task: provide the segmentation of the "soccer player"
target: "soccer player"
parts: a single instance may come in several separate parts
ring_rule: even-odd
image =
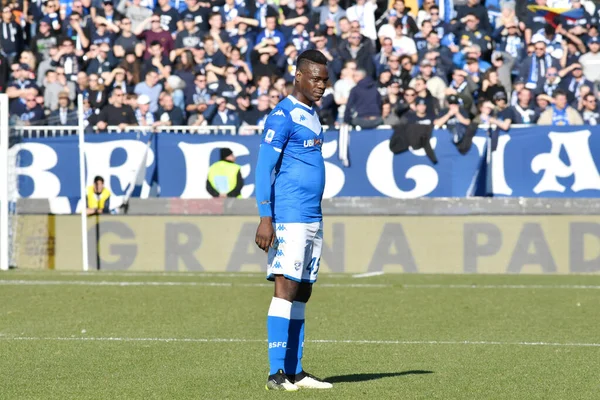
[[[257,245],[268,254],[268,264],[267,279],[275,282],[275,289],[268,313],[267,325],[270,371],[266,386],[267,390],[295,391],[301,388],[328,389],[333,386],[305,372],[302,366],[304,339],[305,306],[311,295],[313,283],[317,280],[323,237],[321,203],[325,182],[325,168],[321,150],[323,142],[323,132],[314,104],[322,98],[328,81],[327,60],[323,54],[317,50],[304,51],[297,59],[293,94],[279,102],[267,117],[256,169],[256,196],[260,218],[255,240]],[[275,180],[271,183],[272,171],[275,170]]]

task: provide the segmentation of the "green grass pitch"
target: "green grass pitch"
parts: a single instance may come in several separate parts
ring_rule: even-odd
[[[266,392],[264,386],[268,370],[265,320],[273,289],[261,274],[201,274],[71,273],[10,271],[0,274],[0,399],[345,399],[600,399],[600,276],[384,275],[359,279],[348,275],[321,275],[307,309],[307,339],[304,362],[306,370],[335,383],[332,391]]]

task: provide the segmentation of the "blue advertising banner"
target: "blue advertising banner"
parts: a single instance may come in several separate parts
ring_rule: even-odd
[[[542,197],[600,197],[600,127],[535,127],[514,130],[499,136],[496,150],[489,153],[487,133],[481,129],[474,138],[472,149],[462,156],[452,142],[450,133],[444,130],[435,130],[430,142],[439,162],[434,165],[422,150],[410,150],[395,156],[389,150],[390,130],[370,130],[351,132],[349,147],[350,166],[345,168],[338,158],[339,144],[337,131],[326,132],[322,151],[326,165],[326,198],[338,196],[383,196],[395,198],[442,197],[461,197],[477,195]],[[136,197],[151,197],[210,198],[205,186],[209,166],[218,159],[220,148],[227,147],[234,151],[244,179],[243,198],[254,195],[254,170],[261,138],[257,136],[202,135],[165,133],[151,134],[126,133],[86,135],[85,153],[86,163],[86,181],[89,186],[96,175],[103,176],[113,195],[111,206],[116,207],[121,199],[131,194]],[[73,136],[44,139],[26,139],[9,150],[18,154],[19,196],[24,197],[56,199],[63,210],[68,202],[72,213],[79,198],[79,163],[77,138]]]
[[[600,197],[600,127],[581,127],[539,127],[515,129],[508,133],[499,136],[497,147],[492,156],[491,188],[494,196],[525,197]]]

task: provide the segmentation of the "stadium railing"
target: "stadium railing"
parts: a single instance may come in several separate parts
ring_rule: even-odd
[[[239,135],[253,135],[262,133],[263,127],[246,125],[236,129],[234,126],[191,126],[184,125],[180,126],[164,126],[150,127],[128,126],[123,130],[116,126],[108,126],[105,132],[109,134],[117,134],[125,132],[181,133],[192,134],[216,134]],[[46,138],[73,135],[77,134],[78,126],[12,126],[13,134],[20,137],[37,138]],[[528,125],[512,125],[510,130],[528,127]],[[390,125],[382,125],[376,128],[381,130],[392,129]],[[338,127],[327,126],[323,126],[324,130],[338,130]],[[486,125],[479,125],[483,129],[489,129],[490,127]],[[97,132],[90,132],[87,134],[94,134]]]

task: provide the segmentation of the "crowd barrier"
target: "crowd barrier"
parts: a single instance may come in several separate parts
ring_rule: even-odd
[[[473,139],[473,146],[465,156],[459,153],[448,130],[434,130],[431,143],[439,162],[433,165],[423,150],[410,150],[395,156],[389,150],[390,130],[367,130],[350,132],[347,156],[350,162],[348,167],[340,160],[339,132],[326,131],[322,148],[326,166],[325,198],[363,196],[396,198],[498,196],[521,197],[600,197],[600,127],[532,127],[512,130],[499,136],[496,149],[492,152],[487,131],[481,128]],[[208,167],[218,159],[219,148],[230,147],[237,157],[245,182],[242,197],[251,197],[254,192],[254,170],[261,138],[257,135],[244,136],[218,135],[152,134],[137,131],[133,133],[86,135],[85,151],[88,185],[97,174],[103,176],[113,195],[112,205],[116,207],[124,194],[134,186],[133,197],[211,198],[205,187]],[[24,138],[10,149],[18,159],[19,197],[51,199],[56,213],[70,213],[76,210],[79,198],[79,162],[77,136],[72,135],[52,138]]]

